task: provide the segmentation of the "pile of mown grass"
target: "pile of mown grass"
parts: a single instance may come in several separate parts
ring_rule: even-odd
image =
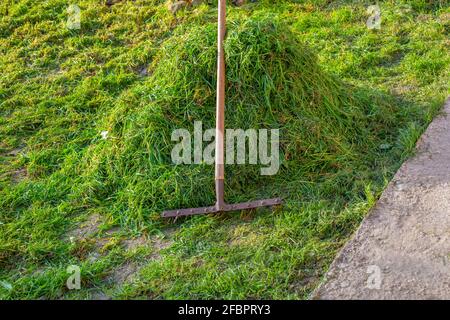
[[[226,43],[227,83],[226,124],[228,128],[255,129],[280,129],[281,168],[278,174],[270,177],[261,176],[258,165],[231,165],[227,167],[226,193],[231,202],[261,197],[282,196],[291,205],[291,194],[298,192],[296,183],[300,181],[314,181],[357,169],[361,155],[375,152],[397,120],[395,108],[356,89],[344,85],[337,79],[323,72],[317,64],[315,56],[282,24],[270,15],[230,23]],[[159,220],[159,215],[163,209],[208,205],[214,202],[213,166],[209,165],[173,165],[170,156],[175,142],[171,142],[171,134],[174,129],[187,128],[193,133],[193,121],[202,121],[205,129],[214,127],[215,105],[216,24],[208,24],[200,28],[190,29],[180,28],[163,46],[151,67],[152,77],[116,104],[104,124],[109,133],[109,139],[92,147],[85,157],[85,164],[80,171],[87,181],[95,181],[95,186],[90,185],[88,198],[92,203],[113,196],[117,213],[126,212],[126,218]],[[335,192],[339,193],[352,188],[353,179],[349,176],[340,180]]]

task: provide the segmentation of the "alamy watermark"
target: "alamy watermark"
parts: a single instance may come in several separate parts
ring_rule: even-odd
[[[372,5],[367,8],[367,14],[369,14],[370,15],[366,22],[366,25],[368,29],[381,29],[381,10],[379,5]]]
[[[80,267],[76,265],[71,265],[67,267],[66,272],[71,275],[67,278],[66,285],[69,290],[79,290],[81,287],[81,276]]]
[[[66,24],[67,28],[71,30],[77,30],[81,29],[81,10],[77,5],[73,4],[69,6],[68,5],[67,12],[68,16]]]
[[[241,129],[225,129],[225,164],[250,164],[254,165],[259,164],[263,166],[260,171],[262,175],[275,175],[278,171],[280,166],[279,151],[279,129],[249,129],[245,130]],[[201,121],[195,121],[194,126],[193,139],[190,131],[186,129],[177,129],[172,132],[171,140],[178,142],[173,148],[171,154],[173,164],[214,164],[216,129],[211,129],[203,130],[203,125]],[[204,142],[208,143],[204,148]]]
[[[369,265],[367,269],[366,273],[369,274],[366,284],[366,288],[379,290],[381,288],[382,278],[382,274],[381,269],[379,266],[375,265]]]

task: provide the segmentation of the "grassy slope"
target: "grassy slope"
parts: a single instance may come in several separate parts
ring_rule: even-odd
[[[412,151],[415,141],[434,115],[447,93],[450,60],[448,54],[449,10],[444,0],[431,5],[424,1],[408,1],[412,6],[410,11],[398,1],[387,1],[382,4],[383,22],[381,31],[369,31],[365,26],[365,6],[364,2],[335,1],[329,6],[326,1],[285,1],[274,5],[266,1],[229,11],[231,15],[251,15],[256,11],[274,12],[289,24],[294,33],[316,51],[322,68],[349,83],[377,94],[388,95],[403,113],[402,120],[377,153],[359,160],[358,170],[327,176],[320,183],[298,182],[291,187],[298,192],[289,196],[287,207],[272,214],[257,212],[210,217],[197,217],[172,224],[149,220],[145,210],[126,193],[96,195],[94,203],[86,200],[99,182],[94,180],[80,186],[77,168],[89,148],[101,143],[99,133],[103,130],[113,106],[139,103],[133,92],[148,78],[139,72],[151,63],[163,41],[171,37],[176,27],[183,24],[194,26],[215,19],[214,7],[202,6],[193,11],[182,12],[175,20],[160,1],[138,1],[115,5],[110,9],[93,1],[80,1],[79,5],[83,11],[82,31],[69,31],[64,26],[67,1],[15,1],[14,5],[1,4],[0,37],[0,267],[0,298],[17,298],[86,298],[104,292],[113,297],[215,298],[305,298],[315,286],[338,249],[356,227],[403,159]],[[69,241],[67,232],[86,220],[98,216],[101,223],[97,232]],[[66,268],[70,263],[82,266],[82,290],[69,291],[65,288]],[[115,279],[113,270],[127,270],[143,266],[138,277],[122,285]],[[130,250],[126,238],[148,239],[152,246],[138,246]],[[351,188],[339,184],[353,178]]]

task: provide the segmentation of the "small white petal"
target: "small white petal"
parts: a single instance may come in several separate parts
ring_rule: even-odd
[[[12,288],[12,284],[6,281],[2,280],[1,282],[0,280],[0,285],[4,288],[9,291],[11,291],[13,287]]]

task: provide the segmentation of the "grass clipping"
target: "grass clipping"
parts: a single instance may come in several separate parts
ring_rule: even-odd
[[[331,179],[336,195],[344,193],[355,187],[354,171],[363,166],[366,170],[372,164],[363,162],[389,132],[389,128],[396,119],[395,113],[388,104],[377,101],[364,91],[348,86],[321,70],[313,53],[285,26],[271,17],[229,22],[225,44],[226,60],[226,128],[280,129],[280,170],[275,176],[261,176],[258,165],[232,165],[226,167],[226,196],[228,203],[268,197],[282,196],[286,201],[286,207],[295,208],[297,201],[309,195],[298,195],[305,184]],[[113,211],[126,220],[160,221],[159,214],[166,209],[203,206],[214,204],[214,170],[212,165],[174,165],[171,161],[171,151],[175,143],[170,138],[174,129],[187,128],[192,134],[194,121],[202,121],[204,130],[215,127],[216,48],[217,24],[211,24],[186,30],[181,26],[163,45],[151,67],[151,76],[140,86],[122,95],[115,105],[105,124],[110,132],[110,138],[90,149],[82,172],[89,178],[86,187],[90,201],[115,198]]]

